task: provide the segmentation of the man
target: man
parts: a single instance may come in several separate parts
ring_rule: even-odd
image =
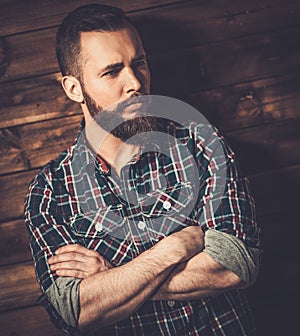
[[[46,165],[31,183],[25,203],[25,220],[30,233],[30,242],[35,264],[37,277],[43,293],[39,301],[47,309],[54,324],[70,334],[115,335],[255,335],[255,330],[247,302],[239,290],[255,282],[258,270],[258,229],[255,222],[254,205],[248,190],[247,180],[241,176],[233,154],[214,128],[192,124],[184,126],[163,118],[148,117],[139,111],[148,110],[150,103],[146,98],[150,91],[150,76],[145,52],[138,34],[121,9],[100,5],[88,5],[78,8],[65,18],[57,32],[57,56],[63,77],[62,85],[68,97],[81,105],[84,121],[75,144],[53,161]],[[168,137],[163,152],[152,138],[143,135],[163,131]],[[221,180],[217,175],[224,165],[224,186],[220,195],[214,195]],[[216,138],[224,154],[215,156]]]

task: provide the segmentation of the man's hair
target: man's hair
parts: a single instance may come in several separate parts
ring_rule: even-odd
[[[123,10],[112,6],[97,4],[92,4],[79,7],[66,16],[59,27],[56,36],[56,53],[58,62],[62,75],[72,75],[78,78],[81,78],[81,66],[80,61],[81,47],[80,36],[82,32],[91,32],[95,31],[100,32],[114,32],[125,27],[130,21]]]

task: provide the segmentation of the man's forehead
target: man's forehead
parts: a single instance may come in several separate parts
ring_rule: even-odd
[[[117,51],[120,49],[129,48],[129,47],[137,49],[140,51],[144,49],[143,48],[140,37],[136,31],[133,27],[129,25],[116,31],[111,32],[103,31],[81,32],[80,36],[81,50],[82,53],[93,53],[98,51],[107,52]]]

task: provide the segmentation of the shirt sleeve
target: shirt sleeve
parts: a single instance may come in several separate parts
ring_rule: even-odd
[[[52,300],[46,294],[49,288],[55,286],[58,276],[49,268],[48,259],[55,254],[55,251],[60,247],[68,244],[79,243],[70,229],[65,223],[61,213],[61,209],[58,209],[57,202],[51,184],[52,179],[51,175],[51,171],[44,168],[35,178],[31,183],[25,201],[25,222],[29,232],[30,240],[30,245],[34,261],[36,276],[43,294],[37,301],[42,304],[49,314],[51,320],[58,329],[62,329],[75,336],[75,329],[64,321],[59,311],[61,309],[55,309],[51,301],[53,301],[53,296],[49,296]]]
[[[60,277],[46,290],[46,294],[52,304],[56,310],[61,316],[67,324],[75,328],[76,328],[79,316],[80,307],[79,306],[79,285],[82,280],[77,278],[67,277]]]
[[[198,162],[200,182],[199,195],[197,211],[197,215],[198,221],[205,232],[210,229],[213,229],[233,236],[240,239],[244,243],[246,247],[255,248],[259,248],[260,244],[259,240],[260,230],[257,225],[254,200],[250,192],[248,178],[243,175],[234,153],[224,140],[217,130],[213,127],[207,126],[196,131],[198,135],[196,144],[197,148],[197,153],[196,157]]]
[[[210,229],[206,231],[204,241],[205,239],[205,247],[204,251],[220,264],[234,273],[243,281],[248,285],[253,284],[257,278],[259,270],[259,260],[260,250],[257,248],[253,248],[247,247],[240,239],[217,230]]]
[[[252,284],[256,280],[259,270],[260,241],[259,240],[260,230],[257,225],[254,200],[250,192],[249,183],[248,179],[242,173],[236,158],[235,154],[225,141],[216,128],[210,126],[202,127],[196,131],[197,141],[197,156],[200,180],[199,199],[197,210],[197,214],[199,222],[205,233],[205,247],[204,251],[210,255],[213,259],[236,274],[248,285]]]

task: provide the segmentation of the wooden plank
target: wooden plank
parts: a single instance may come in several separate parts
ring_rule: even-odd
[[[300,140],[299,136],[300,132],[300,119],[298,118],[278,123],[263,125],[252,128],[243,129],[232,132],[225,132],[225,136],[231,146],[236,153],[243,170],[247,176],[271,170],[279,169],[287,166],[299,164],[300,162],[300,155],[299,151],[300,145]]]
[[[227,132],[251,126],[261,125],[278,121],[300,117],[300,108],[299,110],[300,100],[299,90],[300,84],[300,72],[292,74],[229,86],[216,88],[189,94],[181,98],[196,108],[212,123],[222,130]]]
[[[149,15],[168,20],[173,19],[172,11],[177,10],[178,6],[168,7],[168,15],[164,14],[162,6],[169,5],[173,5],[177,3],[183,2],[183,9],[194,6],[194,10],[200,19],[224,16],[230,25],[234,25],[238,19],[238,16],[245,14],[249,17],[252,12],[279,10],[284,13],[288,6],[296,6],[299,4],[291,1],[277,0],[273,1],[269,0],[246,2],[242,2],[238,0],[232,0],[229,5],[226,1],[215,0],[208,3],[205,1],[178,1],[171,0],[141,1],[137,2],[132,0],[124,2],[125,1],[102,1],[103,4],[108,4],[123,8],[126,12],[139,11],[148,9]],[[42,0],[37,4],[34,0],[30,0],[25,3],[14,0],[4,3],[0,2],[1,14],[0,16],[2,24],[0,28],[0,35],[3,36],[58,25],[66,14],[80,5],[91,3],[87,0],[80,1],[78,0],[73,1],[69,0],[62,2],[58,0],[54,0],[50,1]],[[285,26],[291,24],[293,18],[297,18],[297,12],[290,11],[291,20],[285,22]],[[255,25],[262,30],[268,24],[268,20],[261,20],[259,25]],[[158,13],[155,9],[152,10],[149,8],[158,6],[162,14]],[[175,19],[182,20],[185,15],[184,11],[181,16]],[[278,15],[279,22],[285,15]],[[239,29],[244,29],[241,23]],[[270,13],[269,18],[273,17]]]
[[[35,170],[15,174],[0,176],[0,188],[2,196],[0,200],[0,221],[5,222],[8,220],[13,220],[23,217],[24,201],[28,188],[30,182],[38,172]]]
[[[14,79],[30,77],[34,75],[37,75],[45,73],[55,72],[58,70],[58,66],[56,62],[55,47],[55,37],[56,29],[52,28],[44,30],[31,32],[26,34],[15,35],[5,38],[3,43],[6,48],[4,53],[9,55],[9,64],[1,79],[5,81]]]
[[[13,221],[0,224],[0,252],[1,250],[0,258],[0,266],[1,266],[28,261],[32,259],[31,253],[29,245],[29,235],[27,230],[23,219]]]
[[[158,8],[132,14],[131,16],[138,30],[143,38],[146,49],[151,53],[162,52],[187,48],[207,43],[231,39],[252,34],[260,34],[270,31],[286,29],[290,27],[299,27],[300,22],[299,19],[300,2],[292,2],[286,1],[283,6],[282,0],[275,2],[265,1],[251,3],[247,1],[242,1],[236,0],[228,2],[217,0],[208,2],[196,0],[168,7],[164,9]]]
[[[72,115],[81,114],[81,110],[79,104],[76,104],[66,97],[60,83],[61,76],[57,72],[57,74],[50,75],[32,78],[15,82],[4,83],[0,84],[0,90],[2,93],[0,97],[0,128],[8,127],[50,119],[58,118]]]
[[[299,35],[298,29],[292,29],[258,35],[248,36],[243,38],[206,45],[195,48],[184,50],[180,53],[167,53],[157,56],[150,56],[150,69],[153,69],[152,76],[152,90],[154,94],[170,95],[185,94],[192,91],[196,92],[201,90],[212,89],[217,87],[236,84],[246,82],[298,72],[300,60],[300,46],[297,46],[295,42]]]
[[[58,25],[65,15],[66,15],[74,9],[80,6],[91,3],[91,0],[66,0],[62,1],[58,0],[53,0],[49,1],[45,0],[27,0],[26,2],[17,0],[7,1],[0,1],[0,18],[2,23],[0,29],[0,35],[8,35],[31,30],[36,30],[42,28]],[[121,0],[112,0],[106,1],[104,0],[100,3],[120,7],[126,11],[134,11],[159,6],[181,2],[177,0],[140,0],[142,1],[128,0],[125,2]]]
[[[32,262],[24,264],[16,265],[4,267],[1,268],[0,287],[1,288],[0,295],[0,312],[20,307],[23,307],[36,304],[36,300],[41,294],[38,284],[36,280],[34,268]]]
[[[39,336],[41,335],[46,336],[60,336],[67,335],[63,332],[58,330],[52,325],[46,312],[41,306],[35,306],[21,309],[10,311],[0,314],[1,336]]]
[[[145,44],[152,43],[150,53],[156,55],[158,51],[164,54],[160,57],[154,56],[150,58],[154,66],[159,61],[158,73],[161,81],[163,77],[170,77],[170,81],[165,78],[168,84],[162,82],[162,88],[169,87],[175,79],[176,87],[180,83],[177,79],[178,74],[183,82],[192,75],[193,81],[197,81],[203,77],[208,80],[210,76],[210,72],[215,69],[216,73],[225,73],[227,80],[240,72],[245,75],[244,80],[270,75],[270,67],[277,73],[279,64],[288,69],[292,66],[291,61],[295,60],[294,66],[298,66],[296,61],[299,57],[299,46],[295,42],[300,32],[296,29],[282,29],[277,32],[265,32],[258,35],[248,36],[252,31],[247,31],[246,37],[224,42],[225,36],[218,39],[219,33],[205,39],[205,33],[191,27],[193,34],[178,32],[179,27],[176,21],[177,29],[168,29],[174,37],[166,36],[167,40],[156,39],[156,35],[164,35],[160,24],[152,25],[154,33],[145,40]],[[0,81],[7,81],[24,78],[35,75],[39,75],[58,71],[54,46],[56,27],[43,30],[9,36],[4,39],[4,45],[9,50],[2,53],[9,55],[9,64]],[[174,51],[203,43],[208,40],[212,44],[206,45],[179,54]],[[215,29],[216,21],[207,21],[204,31],[210,32]],[[222,23],[218,24],[219,30],[225,34],[228,30],[223,28],[227,18],[222,17]],[[191,9],[191,14],[194,19],[195,25],[202,21],[197,18],[197,11]],[[229,35],[230,39],[241,36],[238,29],[231,29],[236,35]],[[272,30],[276,28],[276,20],[272,20]],[[287,12],[286,21],[292,20]],[[182,45],[178,36],[182,36]],[[178,70],[174,78],[174,69]],[[182,87],[178,87],[178,91],[182,91]],[[181,11],[176,14],[181,17]],[[249,27],[257,26],[251,23]],[[190,16],[186,17],[189,23]],[[232,78],[235,82],[240,80]],[[173,70],[166,74],[167,70]],[[256,11],[250,14],[255,15]],[[200,32],[195,35],[195,31]],[[172,46],[171,41],[175,41]],[[266,12],[267,16],[271,13]]]
[[[43,166],[43,165],[60,154],[65,149],[74,142],[82,117],[81,115],[58,119],[50,120],[41,123],[29,124],[23,127],[23,126],[0,130],[0,138],[1,142],[0,149],[0,153],[6,156],[10,163],[6,162],[5,166],[0,164],[0,170],[2,174],[8,172],[8,164],[12,164],[15,170],[24,170]]]

